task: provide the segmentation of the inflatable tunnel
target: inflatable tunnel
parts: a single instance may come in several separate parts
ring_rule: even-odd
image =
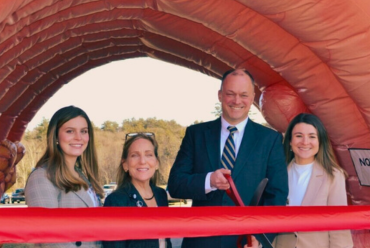
[[[370,204],[370,188],[360,184],[349,153],[348,148],[370,148],[370,41],[370,2],[366,0],[307,0],[297,1],[205,0],[201,1],[161,0],[14,0],[0,2],[0,140],[4,140],[1,147],[13,147],[8,157],[15,153],[22,154],[22,148],[15,145],[22,137],[28,124],[46,101],[65,84],[87,71],[113,61],[142,57],[149,57],[182,66],[219,79],[223,72],[231,68],[245,68],[253,74],[256,80],[256,93],[255,103],[271,126],[283,133],[292,117],[301,112],[308,112],[316,115],[322,120],[328,131],[339,163],[348,172],[347,187],[350,203],[357,206]],[[0,167],[0,195],[10,186],[15,177],[15,158],[11,161],[4,154]]]

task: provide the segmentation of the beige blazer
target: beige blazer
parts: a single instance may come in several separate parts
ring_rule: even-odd
[[[330,178],[321,165],[316,162],[314,162],[312,174],[305,194],[301,206],[340,206],[347,205],[347,199],[345,185],[345,177],[339,170],[335,169],[333,179]],[[285,233],[279,234],[274,241],[274,247],[279,248],[353,248],[352,236],[349,230],[340,231],[307,232]],[[290,163],[288,167],[288,171],[292,168],[292,163]]]
[[[45,168],[40,167],[36,169],[31,173],[29,177],[25,189],[26,204],[30,207],[61,208],[77,208],[94,207],[93,201],[89,195],[86,190],[82,189],[76,192],[70,192],[66,193],[65,191],[58,188],[47,178],[47,173]],[[77,247],[82,248],[92,248],[101,247],[101,242],[82,242],[78,241],[68,243],[38,244],[35,246],[40,247],[67,248],[73,248]]]

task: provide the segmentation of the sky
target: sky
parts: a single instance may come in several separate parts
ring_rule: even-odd
[[[100,127],[106,121],[114,121],[121,125],[124,119],[153,118],[167,120],[174,120],[182,126],[188,126],[196,121],[208,121],[217,118],[212,113],[218,100],[217,93],[220,86],[220,80],[192,70],[151,58],[137,58],[114,62],[90,70],[66,84],[47,101],[28,125],[27,129],[31,130],[39,124],[43,118],[50,119],[57,110],[66,106],[72,105],[82,108],[96,126]],[[258,122],[264,122],[262,115],[258,113],[252,117]]]

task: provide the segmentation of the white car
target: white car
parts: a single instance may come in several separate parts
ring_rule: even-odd
[[[117,184],[115,183],[108,183],[110,184],[106,184],[103,186],[104,192],[104,194],[105,198],[117,188]]]

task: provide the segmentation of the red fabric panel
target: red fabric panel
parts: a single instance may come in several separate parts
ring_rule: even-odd
[[[66,209],[24,208],[2,208],[1,213],[1,221],[8,225],[0,225],[0,243],[14,243],[29,242],[33,243],[48,242],[65,242],[73,240],[87,241],[100,240],[116,240],[131,239],[192,237],[254,233],[336,230],[347,229],[357,230],[370,229],[370,206],[339,206],[334,207],[219,207],[169,208],[165,207],[153,208],[121,207],[111,207]]]

